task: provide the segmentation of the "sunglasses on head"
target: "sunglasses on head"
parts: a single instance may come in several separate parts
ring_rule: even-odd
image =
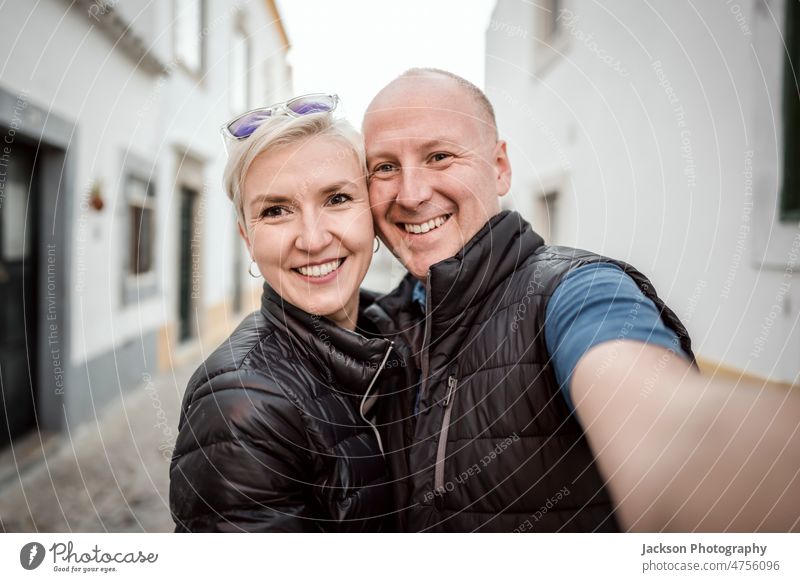
[[[336,108],[339,99],[337,94],[316,93],[296,97],[281,103],[249,111],[235,118],[223,126],[221,130],[224,136],[233,140],[240,140],[245,139],[251,135],[269,118],[280,115],[285,115],[296,117],[317,113],[331,112]]]

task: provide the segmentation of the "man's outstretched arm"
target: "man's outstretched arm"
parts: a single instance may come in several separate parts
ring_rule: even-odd
[[[621,528],[639,531],[800,531],[800,393],[767,387],[760,389],[714,380],[697,372],[685,359],[662,347],[631,340],[616,340],[595,346],[581,357],[571,379],[570,392],[578,415],[616,505]]]

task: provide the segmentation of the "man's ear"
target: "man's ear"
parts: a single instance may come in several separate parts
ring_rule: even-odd
[[[504,196],[510,189],[512,172],[510,162],[507,153],[507,146],[506,142],[502,140],[498,140],[494,153],[494,163],[496,170],[496,191],[498,196]]]

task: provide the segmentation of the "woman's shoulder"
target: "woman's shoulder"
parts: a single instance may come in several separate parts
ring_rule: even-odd
[[[285,398],[298,405],[302,397],[303,376],[308,373],[307,368],[278,327],[257,311],[245,317],[236,329],[197,369],[189,380],[184,398],[184,409],[205,396],[228,391],[227,398],[237,397],[229,392],[234,390],[239,396],[249,399],[254,397]]]

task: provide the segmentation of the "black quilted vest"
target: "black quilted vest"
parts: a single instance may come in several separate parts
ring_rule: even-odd
[[[415,280],[408,276],[394,292],[381,298],[366,313],[387,335],[398,334],[419,351],[404,356],[418,364],[421,372],[419,383],[381,402],[380,413],[404,529],[412,531],[573,531],[617,531],[612,504],[581,427],[560,393],[549,359],[543,330],[547,302],[562,278],[571,270],[592,262],[611,262],[629,274],[660,311],[664,321],[679,337],[682,349],[693,359],[688,333],[673,312],[659,299],[650,282],[630,265],[578,249],[547,246],[517,212],[503,212],[492,218],[458,254],[431,267],[427,283],[427,315],[410,299]],[[421,390],[418,416],[411,415],[417,387]]]

